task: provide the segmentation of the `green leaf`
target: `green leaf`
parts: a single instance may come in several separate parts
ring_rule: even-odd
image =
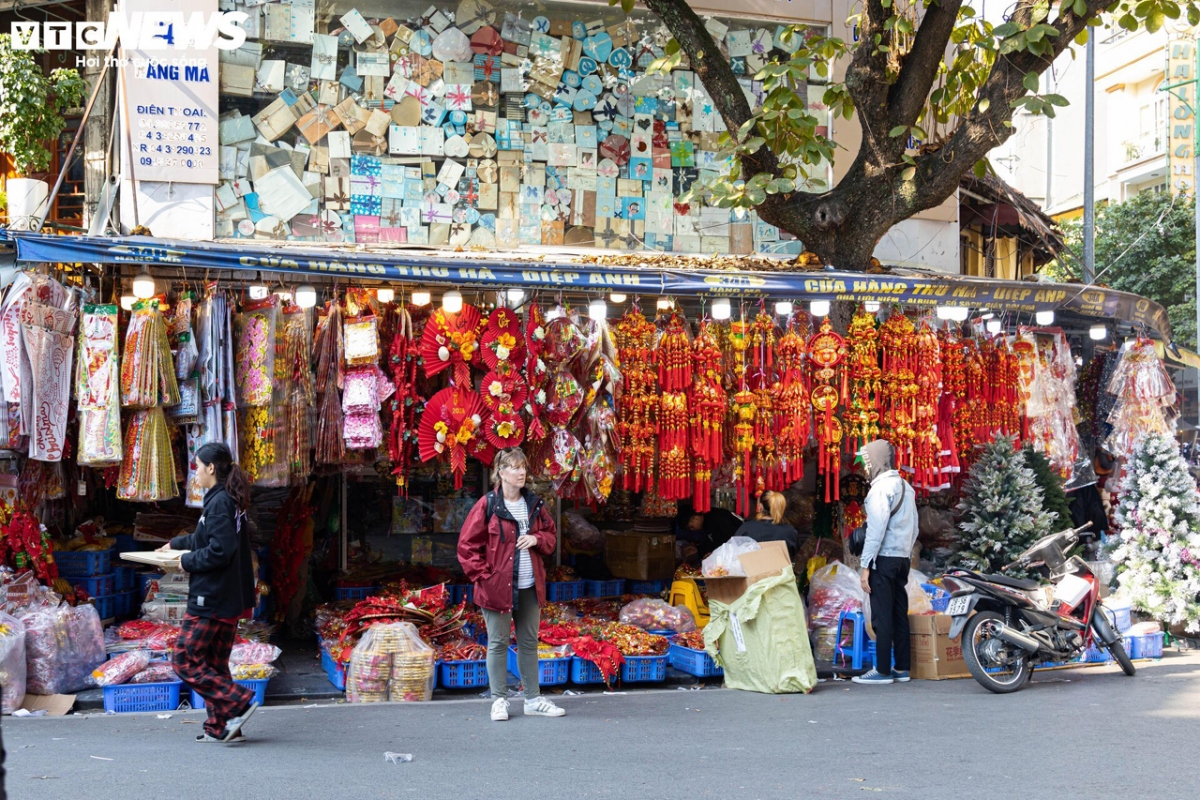
[[[664,47],[664,53],[668,55],[673,55],[681,51],[680,43],[675,39],[673,38],[668,41]]]
[[[635,0],[621,0],[621,5],[623,10],[627,15],[633,12],[635,4]]]
[[[1044,100],[1052,105],[1064,107],[1069,105],[1069,101],[1064,96],[1056,94],[1048,94],[1043,96]]]
[[[1194,5],[1189,5],[1187,11],[1187,20],[1190,26],[1195,26],[1200,25],[1200,8]]]
[[[765,139],[762,137],[752,137],[743,144],[744,149],[750,154],[757,152],[765,143]]]
[[[911,166],[903,170],[901,174],[901,180],[906,181],[911,181],[915,175],[917,167]]]
[[[1086,27],[1075,36],[1074,42],[1082,46],[1087,44],[1089,37],[1089,31]]]
[[[1155,33],[1163,27],[1166,18],[1164,14],[1161,10],[1157,10],[1145,19],[1147,32]]]
[[[928,136],[924,129],[919,126],[914,125],[911,129],[914,135],[923,140],[928,139]]]
[[[1020,32],[1020,28],[1017,24],[1009,22],[1001,25],[994,29],[993,34],[996,38],[1006,38]]]
[[[981,113],[985,113],[990,107],[990,99],[986,97],[979,99],[978,108]]]
[[[903,125],[895,127],[889,131],[889,137],[894,138],[900,136],[904,134],[908,131],[908,127]]]
[[[1040,76],[1036,73],[1031,71],[1025,74],[1023,78],[1022,83],[1025,89],[1030,92],[1036,92],[1039,87],[1039,80]]]

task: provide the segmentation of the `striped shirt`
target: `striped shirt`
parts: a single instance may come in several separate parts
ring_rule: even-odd
[[[517,550],[518,562],[517,589],[524,589],[532,588],[535,584],[531,555],[529,550]],[[518,537],[529,533],[529,523],[528,508],[523,497],[515,501],[504,500],[507,509],[518,525]]]

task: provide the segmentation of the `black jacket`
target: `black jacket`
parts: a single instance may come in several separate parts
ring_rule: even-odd
[[[748,537],[760,543],[771,541],[784,541],[787,547],[789,558],[794,559],[799,545],[798,534],[794,527],[785,523],[777,524],[769,520],[756,520],[746,521],[734,535]]]
[[[181,566],[189,575],[188,613],[199,617],[228,619],[238,617],[255,604],[255,584],[250,544],[246,525],[239,522],[240,513],[234,501],[221,484],[208,489],[203,502],[203,511],[196,530],[191,534],[174,538],[170,543],[172,549],[190,551],[181,557]]]

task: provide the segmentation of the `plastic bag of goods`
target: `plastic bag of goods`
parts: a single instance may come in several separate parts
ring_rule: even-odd
[[[563,531],[566,542],[572,551],[579,552],[598,552],[603,550],[605,545],[605,537],[596,526],[587,521],[582,515],[574,511],[567,511],[562,514]]]
[[[620,613],[620,622],[649,630],[661,631],[668,630],[680,633],[696,630],[696,623],[690,611],[684,606],[674,607],[660,599],[651,599],[643,598],[631,602],[623,607]]]
[[[228,663],[232,666],[239,665],[253,665],[270,664],[277,660],[282,652],[278,647],[262,642],[241,642],[233,645]]]
[[[814,572],[810,585],[808,597],[809,629],[836,628],[839,614],[843,612],[858,612],[863,610],[864,602],[864,593],[861,586],[859,573],[839,561],[835,561]]]
[[[434,651],[420,639],[416,628],[410,622],[374,625],[364,633],[352,653],[346,681],[346,697],[349,702],[417,701],[431,699],[434,677]]]
[[[94,605],[83,605],[75,607],[62,605],[55,607],[40,606],[31,609],[21,617],[26,629],[26,656],[27,672],[26,691],[31,694],[48,695],[81,691],[91,685],[91,672],[106,661],[102,626]]]
[[[2,694],[0,705],[3,714],[11,714],[19,707],[26,692],[26,671],[25,632],[21,621],[7,614],[0,613],[0,687]]]
[[[250,664],[239,664],[235,665],[231,663],[230,668],[231,674],[234,680],[251,680],[268,679],[273,677],[278,674],[278,670],[270,663]]]
[[[179,680],[171,662],[160,661],[152,663],[147,667],[130,678],[129,683],[134,684],[175,682]]]
[[[137,674],[147,668],[151,660],[149,651],[137,650],[116,655],[92,671],[91,676],[95,685],[100,687],[124,684]]]
[[[755,551],[760,549],[759,543],[748,537],[741,537],[735,536],[712,552],[702,563],[702,573],[704,577],[724,577],[728,576],[745,577],[745,572],[738,557],[742,554]]]
[[[920,615],[933,613],[932,601],[922,585],[930,583],[929,578],[918,570],[910,570],[906,586],[906,590],[908,597],[908,613]]]

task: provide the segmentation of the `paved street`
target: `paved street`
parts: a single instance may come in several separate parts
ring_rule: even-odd
[[[429,800],[612,798],[619,800],[715,798],[953,798],[1194,798],[1198,784],[1193,760],[1200,723],[1200,654],[1170,654],[1161,662],[1138,662],[1138,675],[1130,680],[1110,666],[1038,673],[1031,687],[1013,696],[992,696],[968,679],[877,688],[825,681],[809,696],[768,696],[725,690],[637,692],[560,698],[570,715],[563,719],[521,718],[501,724],[488,721],[486,700],[379,706],[267,707],[246,728],[253,741],[239,747],[195,744],[199,713],[156,714],[4,720],[9,796],[16,800],[140,798],[255,800],[266,798],[320,799],[414,797]],[[384,751],[413,753],[413,763],[385,763]]]

